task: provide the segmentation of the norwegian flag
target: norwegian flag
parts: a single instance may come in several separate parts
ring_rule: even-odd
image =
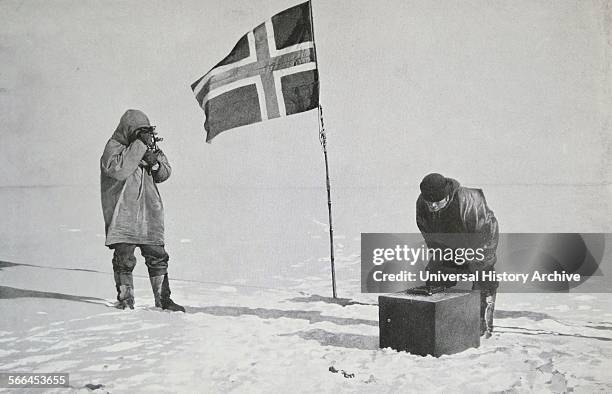
[[[266,120],[285,116],[317,108],[318,104],[318,77],[315,48],[311,20],[310,2],[306,2],[280,12],[242,37],[229,54],[206,74],[191,85],[199,104],[206,114],[206,120],[204,126],[207,132],[206,142],[210,142],[215,136],[226,130]]]

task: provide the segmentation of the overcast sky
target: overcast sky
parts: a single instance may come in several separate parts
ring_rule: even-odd
[[[413,186],[429,171],[439,171],[472,184],[598,184],[610,181],[610,121],[611,95],[609,2],[599,1],[331,1],[313,0],[314,23],[320,69],[321,95],[329,137],[330,166],[336,187]],[[289,0],[169,1],[8,1],[0,1],[0,156],[4,158],[0,171],[0,185],[97,184],[99,176],[98,160],[124,109],[137,108],[146,112],[165,140],[161,145],[175,167],[174,183],[199,186],[322,187],[323,159],[318,145],[316,111],[225,132],[206,145],[203,127],[204,116],[188,86],[224,57],[242,35],[272,15],[297,3]]]

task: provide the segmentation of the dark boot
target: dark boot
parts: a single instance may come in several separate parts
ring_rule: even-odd
[[[155,301],[155,306],[160,307],[165,310],[176,311],[180,311],[185,312],[184,307],[175,303],[170,297],[171,292],[169,286],[168,274],[164,274],[166,275],[160,276],[150,277],[151,284]]]
[[[115,306],[119,309],[124,309],[127,307],[134,310],[134,301],[133,282],[133,278],[131,273],[119,273],[115,272],[114,275],[116,285],[117,295],[117,302]]]

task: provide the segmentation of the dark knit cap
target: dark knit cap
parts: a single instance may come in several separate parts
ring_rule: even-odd
[[[442,175],[437,173],[431,173],[424,177],[420,185],[421,194],[426,201],[432,202],[436,202],[442,200],[449,195],[452,186],[450,181]]]

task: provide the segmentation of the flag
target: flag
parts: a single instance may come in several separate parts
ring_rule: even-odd
[[[314,39],[311,21],[310,2],[306,2],[278,13],[240,38],[230,53],[206,74],[191,85],[193,91],[200,106],[204,110],[206,118],[204,125],[207,132],[207,142],[225,130],[306,111],[318,107],[318,77]]]

